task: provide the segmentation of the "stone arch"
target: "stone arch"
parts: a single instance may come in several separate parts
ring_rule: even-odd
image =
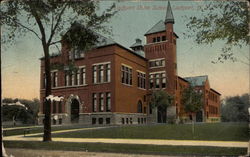
[[[77,107],[76,102],[78,105],[78,114],[79,116],[82,110],[83,101],[82,103],[78,95],[74,95],[72,93],[67,99],[65,104],[66,104],[67,121],[68,123],[72,123],[72,120],[73,116],[71,115],[72,113],[72,103],[74,103],[73,105],[76,105]],[[75,110],[76,108],[74,108],[74,109]]]

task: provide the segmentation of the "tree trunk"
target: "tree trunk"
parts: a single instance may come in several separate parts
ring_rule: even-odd
[[[51,135],[51,101],[46,99],[50,94],[51,96],[51,77],[50,70],[51,72],[50,64],[49,47],[45,44],[43,44],[44,53],[45,57],[44,59],[45,69],[46,84],[45,89],[45,100],[43,105],[45,106],[45,113],[44,126],[44,130],[43,141],[50,141],[52,140]]]

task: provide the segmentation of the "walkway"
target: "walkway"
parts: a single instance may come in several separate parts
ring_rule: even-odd
[[[206,146],[225,147],[249,148],[248,147],[250,142],[230,141],[211,141],[191,140],[171,140],[151,139],[122,139],[102,138],[55,138],[54,136],[53,141],[62,142],[72,142],[93,143],[104,143],[125,144],[136,144],[157,145],[164,145],[185,146]],[[32,136],[41,135],[44,133],[37,133],[33,134],[29,134],[25,136],[21,135],[9,136],[3,137],[3,140],[14,141],[42,141],[42,137],[30,137]],[[89,130],[102,129],[108,127],[91,127],[93,128],[88,128],[72,129],[66,130],[54,131],[51,133],[60,133],[76,131]]]

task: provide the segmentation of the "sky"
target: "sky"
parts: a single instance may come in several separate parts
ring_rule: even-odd
[[[199,7],[204,5],[202,1],[171,1],[171,4],[175,20],[174,29],[175,33],[180,37],[177,41],[177,57],[178,75],[182,77],[205,75],[208,75],[210,86],[222,94],[222,98],[229,96],[240,95],[244,93],[249,93],[249,66],[238,62],[235,63],[229,62],[214,64],[210,62],[213,61],[217,58],[223,46],[224,41],[218,41],[211,45],[197,45],[193,40],[193,38],[186,38],[183,33],[189,31],[184,25],[188,22],[185,16],[199,15]],[[29,35],[20,38],[15,44],[3,49],[2,52],[2,93],[4,98],[10,97],[13,98],[23,98],[28,99],[39,98],[40,78],[40,62],[39,58],[43,56],[43,50],[40,42],[34,35]],[[166,14],[167,2],[165,1],[122,1],[116,4],[116,8],[118,12],[107,25],[108,27],[112,28],[113,35],[109,36],[118,43],[126,47],[130,47],[134,43],[136,38],[141,38],[145,45],[145,39],[144,34],[155,24],[159,21],[164,19]],[[233,50],[237,57],[244,60],[243,54],[249,56],[249,47],[236,48],[236,46]],[[100,9],[102,10],[114,2],[115,1],[100,1]],[[3,29],[2,32],[9,31]]]

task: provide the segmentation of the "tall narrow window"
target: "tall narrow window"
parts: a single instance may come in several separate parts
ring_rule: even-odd
[[[93,83],[97,83],[97,66],[93,66]]]
[[[80,71],[79,68],[76,72],[76,83],[74,84],[79,85],[80,85]]]
[[[111,93],[109,92],[107,93],[106,94],[106,111],[109,112],[111,111]]]
[[[166,74],[164,73],[161,74],[162,84],[162,88],[166,88]]]
[[[122,78],[122,83],[130,85],[132,85],[132,69],[126,66],[122,65],[121,70],[121,75],[122,73],[121,78],[122,76],[121,80]]]
[[[160,88],[160,74],[155,74],[155,88]]]
[[[137,85],[140,89],[141,88],[145,89],[145,81],[146,77],[145,79],[145,73],[139,72],[137,72],[137,77],[138,77],[137,81]]]
[[[56,113],[56,101],[53,101],[53,113]]]
[[[75,76],[73,72],[72,71],[71,78],[71,85],[73,86],[75,83]]]
[[[97,112],[97,95],[98,94],[94,93],[92,95],[92,106],[93,112]]]
[[[46,76],[44,72],[43,77],[43,88],[47,87],[46,86]]]
[[[154,86],[154,78],[153,74],[150,74],[149,76],[150,86],[149,84],[150,88],[151,90]]]
[[[59,101],[58,106],[58,112],[61,113],[62,113],[62,103],[63,102]]]
[[[110,64],[106,64],[106,80],[104,81],[109,82],[110,82],[111,78],[111,69]]]
[[[66,71],[65,73],[65,86],[69,86],[69,73],[68,75]]]
[[[98,73],[99,71],[98,76],[99,76],[98,81],[100,83],[104,82],[104,66],[103,65],[99,65],[98,68]]]
[[[86,83],[86,69],[85,68],[81,68],[81,84],[85,85]]]
[[[99,111],[103,112],[104,110],[104,95],[105,94],[101,93],[99,95]]]

